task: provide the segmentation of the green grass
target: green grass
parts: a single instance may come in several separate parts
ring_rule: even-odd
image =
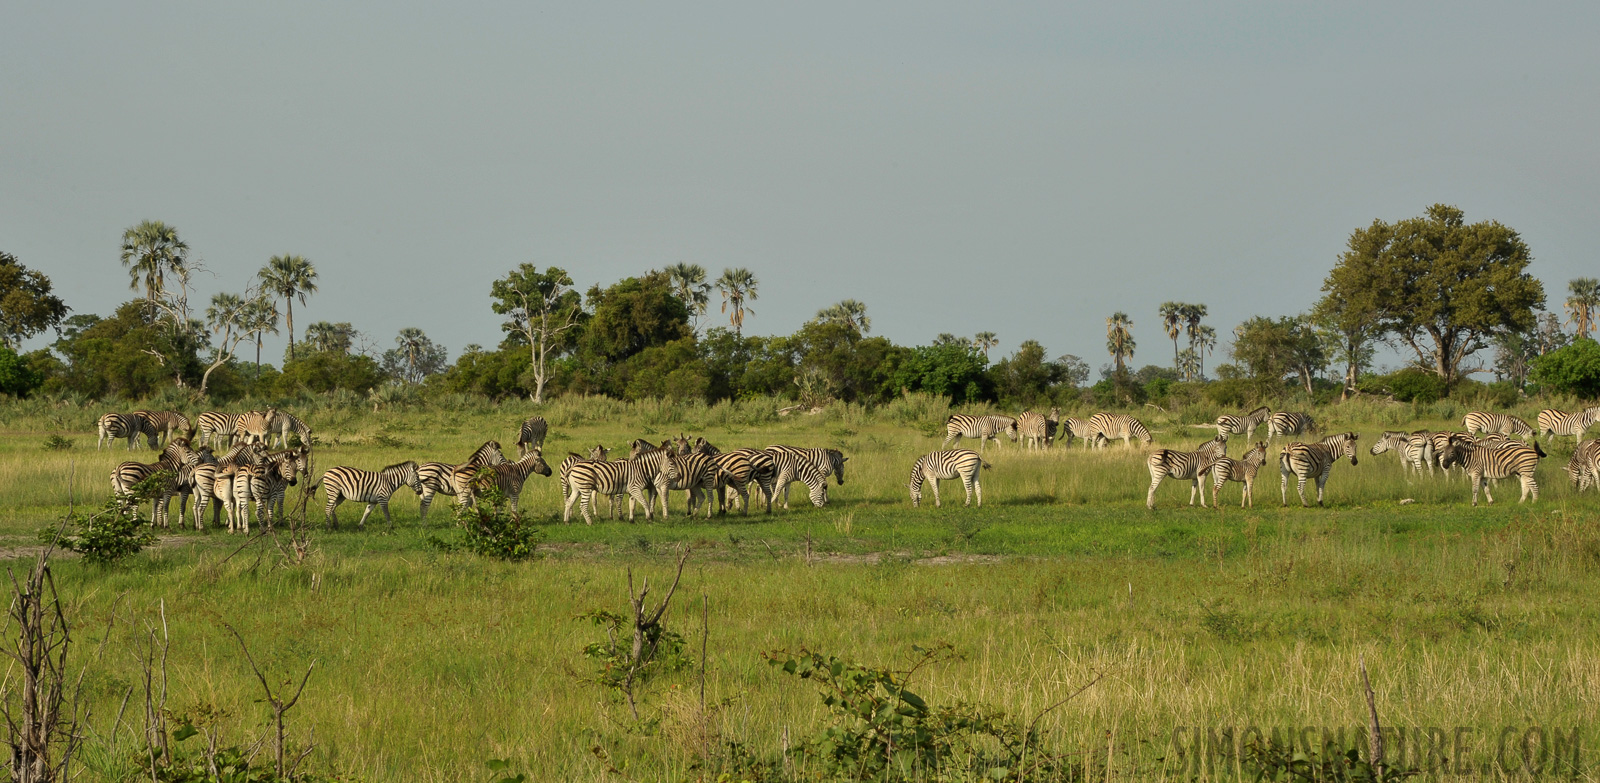
[[[1238,509],[1238,484],[1224,489],[1224,510],[1187,508],[1188,486],[1169,482],[1146,511],[1143,449],[989,451],[983,509],[961,508],[959,485],[947,481],[944,508],[911,509],[904,485],[913,458],[938,446],[943,410],[911,400],[876,414],[852,408],[779,419],[757,403],[711,407],[582,400],[549,405],[551,458],[601,441],[616,449],[631,438],[703,434],[723,448],[778,443],[842,447],[850,457],[844,486],[830,486],[831,506],[814,510],[796,487],[791,511],[688,520],[676,493],[670,520],[561,524],[555,480],[533,477],[521,500],[546,533],[542,559],[515,565],[437,551],[427,539],[451,536],[445,498],[425,525],[408,490],[393,503],[397,526],[354,529],[359,507],[343,506],[339,531],[317,531],[308,561],[287,566],[266,541],[231,556],[243,537],[177,530],[122,568],[100,569],[63,559],[56,568],[84,656],[95,730],[86,752],[93,779],[126,779],[135,738],[127,723],[113,731],[117,706],[139,673],[130,642],[134,619],[148,620],[164,601],[172,637],[170,706],[177,714],[217,706],[228,741],[253,740],[267,724],[258,686],[221,623],[234,624],[277,680],[317,668],[290,725],[296,738],[315,729],[315,767],[368,780],[485,780],[484,759],[508,758],[538,779],[695,779],[703,728],[767,755],[816,730],[825,713],[812,689],[765,666],[761,651],[804,646],[878,665],[904,661],[913,646],[949,642],[965,657],[924,673],[921,692],[936,704],[968,699],[1028,717],[1101,671],[1107,678],[1043,720],[1052,742],[1084,751],[1093,775],[1113,779],[1158,777],[1175,726],[1357,726],[1365,721],[1356,661],[1365,658],[1385,721],[1405,726],[1477,726],[1480,739],[1508,726],[1583,727],[1591,739],[1600,698],[1600,495],[1572,493],[1561,470],[1571,443],[1560,443],[1540,469],[1541,501],[1518,508],[1515,483],[1501,482],[1498,504],[1471,509],[1462,478],[1404,479],[1392,454],[1335,466],[1325,509],[1280,506],[1273,463],[1263,470],[1254,510]],[[668,621],[699,649],[701,598],[709,605],[707,701],[729,706],[702,717],[694,672],[672,676],[646,703],[658,730],[625,732],[625,711],[579,677],[596,630],[576,615],[626,606],[626,569],[650,578],[659,596],[681,543],[696,548]],[[68,502],[99,503],[108,493],[107,473],[127,452],[94,450],[93,411],[22,404],[0,412],[1,545],[24,554]],[[527,406],[461,402],[455,409],[311,409],[319,467],[460,458],[491,436],[509,445]],[[1446,427],[1445,410],[1365,406],[1321,412],[1330,429],[1358,428],[1367,446],[1380,428]],[[1159,445],[1193,445],[1207,438],[1193,411],[1149,417]],[[52,434],[73,440],[71,449],[44,448]]]

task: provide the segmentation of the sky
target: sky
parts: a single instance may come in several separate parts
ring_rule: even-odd
[[[840,298],[866,302],[875,333],[903,344],[927,344],[939,333],[997,332],[1002,356],[1026,339],[1103,364],[1105,317],[1122,310],[1133,318],[1138,364],[1172,362],[1155,310],[1166,300],[1206,303],[1224,354],[1233,326],[1252,316],[1304,312],[1355,228],[1419,215],[1440,201],[1518,229],[1536,257],[1531,267],[1558,310],[1569,278],[1599,275],[1593,249],[1600,245],[1600,3],[1308,3],[1274,2],[896,3],[9,3],[0,12],[0,248],[48,275],[73,312],[107,314],[133,294],[118,257],[122,231],[148,218],[174,224],[204,267],[197,298],[244,289],[271,255],[301,254],[318,266],[322,290],[294,311],[298,329],[316,320],[350,321],[382,350],[402,327],[418,327],[455,354],[468,342],[494,346],[502,336],[488,296],[491,282],[522,263],[566,268],[583,289],[679,262],[750,269],[761,282],[746,332],[785,335]],[[282,337],[268,340],[265,356],[281,356]]]

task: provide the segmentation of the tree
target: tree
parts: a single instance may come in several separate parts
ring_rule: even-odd
[[[1333,348],[1333,358],[1345,365],[1341,399],[1346,399],[1357,387],[1361,372],[1370,366],[1374,354],[1375,344],[1383,332],[1382,311],[1379,305],[1380,292],[1370,287],[1361,287],[1357,279],[1365,276],[1365,261],[1352,258],[1345,267],[1336,267],[1325,280],[1321,290],[1326,293],[1313,309],[1312,319],[1324,334],[1325,341]],[[1341,275],[1352,280],[1345,285],[1337,278]]]
[[[1544,304],[1543,286],[1525,271],[1532,255],[1516,231],[1493,221],[1465,224],[1463,211],[1441,203],[1429,207],[1427,215],[1390,224],[1376,219],[1371,226],[1353,232],[1347,249],[1323,286],[1329,295],[1361,302],[1369,295],[1381,329],[1415,351],[1418,361],[1448,383],[1483,368],[1462,366],[1467,357],[1490,344],[1491,337],[1509,329],[1528,329],[1534,324],[1534,308]]]
[[[746,315],[753,315],[754,311],[746,306],[746,302],[758,299],[758,281],[750,271],[744,268],[726,269],[716,282],[716,286],[722,294],[723,298],[722,312],[730,314],[730,323],[737,334],[742,334],[742,325]]]
[[[565,270],[551,266],[540,272],[535,265],[526,263],[492,284],[491,296],[495,301],[492,308],[495,313],[508,316],[501,329],[525,340],[529,347],[534,386],[532,397],[534,403],[543,403],[543,395],[549,376],[551,359],[570,349],[574,330],[580,325],[583,312],[581,296],[572,288],[574,282]]]
[[[1596,311],[1600,309],[1600,281],[1593,278],[1577,278],[1569,282],[1569,296],[1565,303],[1565,307],[1570,316],[1568,323],[1574,324],[1577,338],[1587,337],[1589,332],[1595,328]]]
[[[1133,357],[1136,346],[1135,340],[1131,334],[1132,320],[1124,313],[1119,311],[1106,320],[1107,330],[1107,350],[1114,360],[1116,377],[1126,376],[1126,361]]]
[[[260,374],[260,355],[264,333],[271,333],[275,335],[279,333],[278,325],[280,317],[275,302],[267,291],[262,290],[249,300],[242,325],[246,332],[253,336],[256,349],[255,365],[257,379]]]
[[[207,326],[220,339],[214,344],[212,359],[202,375],[199,391],[202,395],[206,394],[210,378],[215,369],[233,360],[238,344],[249,336],[249,321],[251,313],[250,300],[235,294],[227,293],[214,294],[206,311]]]
[[[304,343],[308,349],[314,352],[347,355],[351,353],[355,340],[359,333],[350,322],[332,323],[320,320],[308,326],[305,333]],[[290,360],[296,359],[291,353]]]
[[[706,280],[706,270],[700,265],[680,262],[666,269],[672,282],[673,290],[688,307],[694,320],[695,329],[698,329],[698,318],[704,315],[707,311],[711,286]]]
[[[1189,340],[1189,349],[1194,352],[1197,347],[1197,342],[1203,328],[1201,321],[1208,313],[1206,304],[1185,304],[1183,311],[1183,315]],[[1195,376],[1184,376],[1192,380]]]
[[[824,323],[834,323],[844,325],[863,335],[870,333],[871,327],[871,320],[867,313],[867,306],[858,300],[846,299],[838,303],[823,309],[817,313],[817,321]]]
[[[993,332],[985,331],[976,334],[973,339],[973,344],[983,355],[987,359],[989,350],[998,345],[997,335]]]
[[[1033,405],[1045,400],[1051,387],[1059,381],[1060,368],[1046,361],[1044,348],[1039,342],[1030,339],[1023,341],[1014,354],[996,364],[989,372],[994,380],[996,392],[1001,401],[1019,405]]]
[[[1079,387],[1086,383],[1090,374],[1090,368],[1086,362],[1078,356],[1070,354],[1066,354],[1054,359],[1055,370],[1060,382],[1071,387]]]
[[[297,298],[305,306],[307,296],[317,292],[318,273],[313,263],[303,257],[291,255],[272,256],[266,265],[258,272],[258,276],[266,290],[284,299],[286,306],[286,325],[289,336],[289,359],[295,359],[295,347],[292,311],[293,300]]]
[[[1534,360],[1531,376],[1537,382],[1555,392],[1575,395],[1588,401],[1600,397],[1600,345],[1591,339],[1579,339],[1566,346],[1554,350]]]
[[[1174,344],[1174,368],[1179,367],[1179,355],[1178,338],[1186,321],[1185,310],[1187,306],[1181,303],[1169,301],[1160,305],[1158,311],[1163,329]]]
[[[1245,366],[1253,377],[1269,391],[1278,391],[1286,375],[1295,374],[1308,395],[1314,392],[1312,382],[1316,374],[1326,363],[1321,339],[1305,317],[1277,318],[1254,317],[1236,327],[1234,343],[1231,352],[1235,361]]]
[[[447,363],[447,353],[444,347],[436,344],[419,328],[408,327],[400,330],[395,340],[396,348],[386,351],[383,356],[382,367],[387,374],[410,383],[417,383],[434,374],[443,371]]]
[[[1192,350],[1197,360],[1195,379],[1204,381],[1205,375],[1204,359],[1206,355],[1213,352],[1216,346],[1216,332],[1213,327],[1206,325],[1201,325],[1198,331],[1198,336],[1194,338]]]
[[[672,292],[669,277],[662,272],[652,272],[644,276],[627,278],[605,289],[593,285],[586,296],[591,311],[579,345],[580,359],[595,373],[602,375],[617,364],[651,348],[693,337],[687,306]]]
[[[53,295],[51,281],[43,274],[25,267],[11,254],[0,251],[0,346],[13,349],[20,348],[21,341],[58,326],[70,310],[61,299]]]
[[[166,275],[186,273],[188,246],[179,238],[176,228],[159,221],[146,220],[126,230],[123,236],[120,261],[128,270],[131,278],[130,289],[137,290],[143,285],[147,301],[153,304],[166,289]]]

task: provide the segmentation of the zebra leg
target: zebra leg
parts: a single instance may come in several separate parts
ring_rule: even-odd
[[[978,508],[981,508],[982,504],[982,499],[981,480],[979,477],[979,471],[974,471],[973,481],[972,481],[974,493],[976,494]]]
[[[1147,494],[1147,509],[1152,510],[1156,507],[1154,497],[1158,487],[1166,475],[1164,471],[1152,471],[1151,482]]]
[[[575,493],[568,489],[564,488],[563,495],[564,500],[563,511],[563,523],[570,523],[570,516],[572,507],[579,493]]]
[[[365,507],[364,511],[358,523],[358,528],[364,530],[364,523],[371,513],[376,503],[372,502],[368,502]],[[387,514],[387,510],[385,507],[385,511]]]
[[[580,498],[580,510],[587,525],[592,526],[591,506],[594,496],[594,492],[575,488],[574,491],[576,496]]]
[[[670,491],[667,482],[658,479],[655,487],[661,503],[662,516],[664,520],[668,519],[668,504]]]
[[[388,505],[388,498],[385,498],[379,502],[386,519],[387,526],[392,532],[393,526],[393,522]]]
[[[330,488],[325,508],[325,515],[326,521],[330,529],[337,529],[338,524],[336,507],[343,501],[343,497],[333,491]],[[232,527],[230,515],[230,531]]]
[[[961,437],[959,433],[954,433],[950,434],[947,434],[947,436],[941,445],[941,449],[946,449],[953,440],[958,443]]]
[[[1524,480],[1524,488],[1525,492],[1531,492],[1532,501],[1537,503],[1538,497],[1538,485],[1534,476],[1530,474]]]
[[[420,519],[425,522],[431,502],[436,492],[432,489],[425,486],[423,493],[420,498]]]
[[[932,477],[930,477],[927,482],[931,487],[935,500],[936,509],[942,506],[939,490],[939,479]]]
[[[1324,491],[1325,485],[1331,473],[1331,462],[1317,478],[1317,495],[1319,507],[1323,505],[1324,497]]]
[[[966,496],[965,499],[964,507],[971,507],[972,503],[973,488],[973,479],[972,475],[962,476]]]

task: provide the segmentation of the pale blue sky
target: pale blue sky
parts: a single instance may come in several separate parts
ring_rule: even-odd
[[[750,268],[762,282],[748,331],[787,334],[821,307],[848,296],[867,302],[876,332],[911,345],[944,333],[998,332],[1006,353],[1025,337],[1103,363],[1105,316],[1120,309],[1134,317],[1139,363],[1171,363],[1154,311],[1162,300],[1204,301],[1221,336],[1246,317],[1306,309],[1352,229],[1447,202],[1522,231],[1555,304],[1570,277],[1599,274],[1593,250],[1600,241],[1600,5],[1592,3],[1258,3],[976,4],[608,4],[194,3],[7,4],[0,12],[0,247],[50,275],[74,311],[105,314],[130,295],[117,255],[121,231],[145,218],[172,222],[217,277],[200,281],[201,294],[241,289],[271,254],[297,253],[317,262],[324,286],[295,320],[351,321],[386,348],[400,327],[418,326],[451,350],[501,337],[487,298],[490,281],[522,261],[567,267],[583,288],[678,261]]]

